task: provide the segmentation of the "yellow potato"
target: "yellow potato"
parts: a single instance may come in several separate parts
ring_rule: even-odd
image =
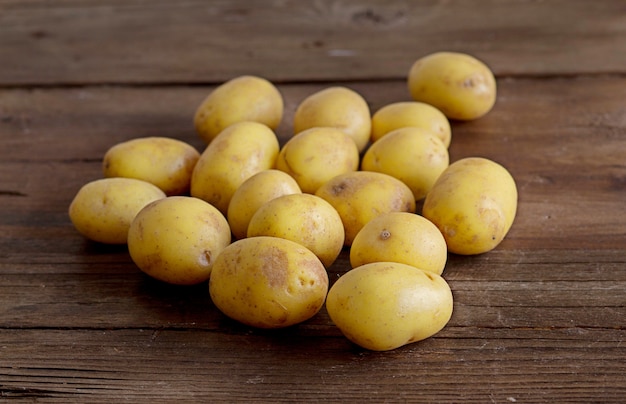
[[[226,216],[231,197],[238,187],[247,179],[260,171],[273,168],[279,151],[279,144],[276,135],[270,128],[263,124],[255,122],[240,122],[230,126],[220,133],[207,147],[201,155],[192,173],[190,192],[191,196],[197,197],[214,205]]]
[[[336,128],[328,127],[317,127],[302,131],[287,141],[280,151],[276,163],[276,168],[289,174],[297,181],[302,191],[308,193],[313,193],[324,183],[336,175],[358,170],[360,157],[358,148],[352,139],[342,131]]]
[[[363,156],[361,166],[362,170],[380,172],[390,175],[404,182],[412,191],[416,201],[423,199],[430,190],[437,179],[449,164],[449,155],[446,147],[436,135],[429,131],[415,127],[404,127],[390,132],[378,141],[372,144]]]
[[[503,240],[513,223],[517,208],[517,188],[513,178],[506,168],[491,160],[478,157],[470,157],[456,161],[444,171],[431,190],[424,201],[422,214],[439,228],[446,240],[449,251],[457,254],[470,255],[479,254],[492,250]]]
[[[365,99],[357,92],[346,87],[336,86],[321,90],[305,98],[297,107],[294,117],[294,134],[315,127],[334,127],[343,131],[353,139],[360,153],[364,150],[370,139],[371,125],[371,116],[369,107]]]
[[[375,112],[372,117],[371,142],[375,142],[391,131],[405,127],[418,127],[432,132],[440,138],[446,147],[449,147],[451,140],[451,126],[446,116],[438,109],[429,104],[421,102],[398,102],[386,105]]]
[[[226,219],[215,207],[199,199],[185,196],[172,196],[153,202],[140,211],[131,224],[128,234],[128,247],[131,258],[142,271],[152,277],[167,283],[182,285],[200,284],[209,278],[216,258],[231,241],[231,233]]]
[[[227,218],[234,236],[238,239],[246,237],[250,220],[259,208],[267,202],[273,199],[284,195],[301,193],[301,190],[296,181],[287,173],[273,169],[260,171],[260,172],[250,177],[239,186],[233,195],[229,204],[227,212]]]
[[[326,308],[331,319],[344,335],[354,343],[369,350],[382,351],[390,350],[431,337],[445,327],[451,317],[453,309],[453,297],[449,286],[443,278],[436,274],[418,269],[405,264],[390,262],[375,262],[352,269],[340,277],[331,287],[327,297]]]
[[[329,267],[336,259],[343,248],[344,240],[344,230],[341,218],[336,210],[322,198],[309,194],[292,194],[275,198],[261,206],[250,220],[247,233],[247,237],[264,236],[270,236],[284,238],[298,243],[308,248],[321,260],[325,267]]]
[[[209,293],[216,307],[229,317],[242,323],[259,328],[276,328],[287,327],[307,320],[315,315],[323,306],[328,289],[329,282],[326,270],[321,262],[311,251],[295,242],[281,238],[261,236],[239,240],[224,249],[215,262],[209,283]]]
[[[416,204],[410,188],[398,179],[383,173],[360,171],[356,171],[334,177],[319,188],[315,194],[330,203],[338,212],[343,222],[345,233],[344,245],[350,246],[354,238],[364,225],[381,214],[393,211],[415,212]]]
[[[437,52],[418,59],[412,66],[408,75],[408,86],[413,100],[430,104],[442,111],[448,118],[460,120],[473,120],[481,117],[491,110],[495,103],[497,90],[495,77],[487,65],[473,56],[456,52]]]
[[[140,210],[149,203],[165,197],[165,193],[155,185],[142,180],[127,178],[106,178],[90,182],[82,186],[73,199],[69,207],[69,217],[77,231],[87,238],[99,242],[109,244],[125,244],[127,240],[127,234],[132,221]]]
[[[159,187],[168,195],[180,195],[189,192],[191,174],[200,154],[194,147],[182,141],[176,139],[163,137],[147,137],[134,139],[116,144],[106,152],[103,161],[103,172],[105,177],[123,177],[140,179],[151,183]]]
[[[266,79],[254,76],[244,75],[230,80],[215,88],[203,101],[197,109],[194,118],[194,125],[197,133],[206,143],[210,143],[222,130],[235,123],[246,121],[254,121],[264,124],[273,130],[277,128],[282,120],[284,105],[282,95],[274,85]]]
[[[403,212],[389,212],[373,219],[364,226],[356,236],[350,248],[350,263],[353,268],[373,262],[399,262],[441,275],[444,270],[447,259],[447,248],[445,239],[437,227],[431,222],[423,217],[413,213]]]

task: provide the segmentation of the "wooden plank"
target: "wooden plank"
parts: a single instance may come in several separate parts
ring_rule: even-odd
[[[105,83],[201,83],[220,82],[240,74],[257,74],[278,81],[396,79],[405,77],[411,64],[419,57],[435,51],[446,50],[469,52],[486,61],[498,75],[546,75],[592,73],[625,73],[626,67],[626,5],[620,0],[568,0],[530,1],[525,0],[383,1],[250,2],[246,0],[172,2],[164,0],[106,0],[88,1],[0,0],[0,86]]]
[[[0,303],[3,327],[12,328],[171,328],[200,328],[228,334],[240,332],[242,328],[227,320],[210,301],[206,284],[189,287],[177,287],[156,282],[141,273],[125,253],[114,254],[102,252],[99,260],[82,257],[83,263],[29,264],[5,264],[0,267]],[[623,291],[626,287],[624,251],[586,251],[587,256],[574,263],[557,265],[543,262],[532,262],[536,256],[560,258],[567,253],[544,251],[520,251],[508,255],[518,262],[492,262],[471,257],[452,257],[443,274],[450,284],[454,297],[454,314],[448,326],[518,329],[626,328]],[[312,330],[323,335],[339,335],[324,309],[301,328],[307,332]],[[331,283],[350,268],[347,250],[329,271]],[[595,262],[597,256],[605,262]]]
[[[507,165],[529,164],[531,169],[538,170],[550,165],[599,165],[616,170],[622,161],[622,131],[626,128],[625,111],[622,100],[626,97],[626,81],[620,76],[599,76],[592,78],[560,79],[502,79],[498,81],[498,100],[493,110],[483,118],[470,122],[453,122],[453,140],[450,151],[454,159],[479,154],[501,159]],[[0,155],[3,161],[43,161],[88,162],[98,160],[110,145],[131,138],[155,135],[177,137],[201,149],[205,146],[194,133],[192,120],[195,110],[205,96],[211,92],[214,86],[131,87],[96,86],[92,87],[49,89],[6,89],[0,93]],[[283,142],[292,135],[293,114],[300,101],[310,94],[332,85],[346,85],[361,93],[368,102],[372,113],[388,103],[410,100],[405,80],[383,82],[335,82],[311,84],[277,84],[285,101],[285,115],[277,133]],[[623,181],[616,172],[613,187],[618,190]],[[537,178],[536,182],[551,183],[551,178]],[[529,150],[524,153],[511,147]],[[588,151],[591,141],[594,148]]]
[[[49,402],[88,401],[172,402],[225,401],[319,402],[378,401],[501,403],[516,402],[552,402],[586,403],[590,402],[619,403],[626,392],[622,382],[626,364],[625,352],[621,345],[625,333],[617,330],[517,330],[513,332],[451,328],[434,338],[392,352],[378,353],[354,349],[341,338],[323,338],[302,336],[295,332],[231,335],[200,330],[185,331],[144,329],[100,330],[73,330],[69,341],[67,332],[56,330],[7,330],[0,333],[0,347],[5,365],[0,365],[0,390],[3,398],[21,398]],[[159,358],[168,358],[166,367]]]

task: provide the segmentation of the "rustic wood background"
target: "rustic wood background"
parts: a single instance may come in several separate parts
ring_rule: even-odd
[[[619,0],[570,0],[288,1],[0,0],[0,401],[53,402],[339,402],[355,402],[622,403],[626,394],[626,136],[626,2]],[[172,287],[149,279],[133,265],[125,248],[99,245],[82,239],[70,224],[66,209],[77,190],[86,182],[101,177],[101,157],[116,142],[142,136],[171,136],[204,147],[193,131],[192,116],[199,102],[220,82],[242,74],[257,74],[276,82],[286,101],[286,117],[277,132],[283,142],[290,136],[293,112],[303,97],[330,85],[346,85],[362,93],[374,111],[387,103],[409,99],[405,76],[414,59],[438,50],[464,51],[483,59],[498,76],[497,106],[483,119],[467,123],[453,122],[451,160],[480,155],[503,163],[515,177],[519,191],[518,217],[506,239],[496,250],[474,258],[451,255],[444,274],[455,296],[454,314],[448,326],[433,338],[385,353],[368,352],[351,345],[332,324],[324,310],[308,322],[285,330],[263,331],[242,326],[222,316],[211,303],[205,286]],[[346,251],[329,271],[333,281],[349,268]]]

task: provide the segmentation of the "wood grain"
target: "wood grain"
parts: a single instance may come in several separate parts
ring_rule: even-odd
[[[0,0],[0,402],[92,403],[251,402],[317,402],[620,403],[624,401],[626,362],[626,147],[626,7],[623,1],[544,0],[318,1],[235,1]],[[372,112],[391,102],[409,100],[404,74],[418,55],[441,49],[466,51],[485,59],[498,75],[498,102],[486,117],[472,122],[452,122],[451,161],[472,155],[492,158],[511,170],[519,189],[518,215],[510,232],[497,249],[486,254],[467,257],[450,254],[444,274],[454,293],[454,313],[448,325],[434,337],[390,352],[371,352],[353,346],[334,326],[325,310],[305,323],[282,330],[255,330],[224,317],[210,301],[206,283],[189,288],[166,285],[143,275],[131,261],[125,246],[107,246],[87,241],[73,229],[66,210],[82,184],[101,177],[101,157],[114,143],[142,136],[167,136],[184,140],[201,151],[205,146],[193,130],[192,119],[196,106],[222,80],[240,74],[260,74],[275,81],[285,100],[285,118],[276,132],[283,144],[292,134],[293,111],[305,96],[330,85],[347,85],[364,95]],[[347,249],[328,271],[332,283],[350,268]]]
[[[252,2],[245,0],[223,1],[105,0],[92,1],[60,0],[52,3],[41,0],[1,0],[0,5],[0,85],[47,85],[100,83],[200,83],[219,82],[238,75],[254,73],[276,81],[372,80],[404,78],[414,60],[433,51],[454,50],[468,52],[487,61],[498,75],[545,75],[591,73],[622,73],[626,62],[626,7],[622,1],[601,0],[500,1],[496,0],[362,1],[280,1]]]
[[[565,402],[579,403],[594,402],[599,395],[604,403],[619,403],[624,398],[623,375],[626,357],[615,340],[624,336],[616,330],[518,330],[514,334],[503,330],[452,329],[417,346],[388,353],[378,353],[355,350],[338,337],[299,336],[290,333],[234,335],[201,330],[149,330],[145,329],[73,330],[71,342],[66,339],[67,331],[51,330],[6,331],[0,334],[0,344],[14,348],[2,354],[14,365],[10,368],[0,366],[4,396],[56,402],[72,401],[101,402],[113,398],[130,402],[213,401],[221,402],[250,401],[272,402],[349,401],[356,397],[372,402],[544,402],[556,397]],[[167,358],[167,367],[159,358]]]

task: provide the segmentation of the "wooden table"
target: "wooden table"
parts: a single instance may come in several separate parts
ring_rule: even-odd
[[[363,402],[588,403],[624,402],[626,395],[626,5],[622,0],[276,1],[57,0],[0,0],[0,401],[53,402],[172,402],[265,401]],[[226,318],[211,304],[206,285],[175,288],[150,279],[133,266],[126,249],[88,242],[74,230],[67,216],[68,205],[81,185],[100,176],[103,153],[116,142],[143,136],[171,136],[204,148],[191,125],[196,106],[217,84],[241,74],[256,74],[276,82],[286,101],[286,117],[277,132],[282,141],[290,137],[293,112],[303,97],[331,85],[346,85],[363,94],[373,111],[390,102],[409,100],[405,77],[414,59],[439,50],[465,51],[485,61],[497,75],[499,94],[495,108],[484,118],[468,123],[453,122],[452,161],[467,156],[484,156],[504,164],[515,177],[519,191],[518,216],[508,236],[496,250],[479,256],[450,256],[444,275],[455,296],[454,313],[446,328],[430,339],[388,352],[369,352],[347,342],[323,310],[313,319],[290,329],[266,331],[248,328]],[[345,250],[329,272],[332,282],[350,268]]]

